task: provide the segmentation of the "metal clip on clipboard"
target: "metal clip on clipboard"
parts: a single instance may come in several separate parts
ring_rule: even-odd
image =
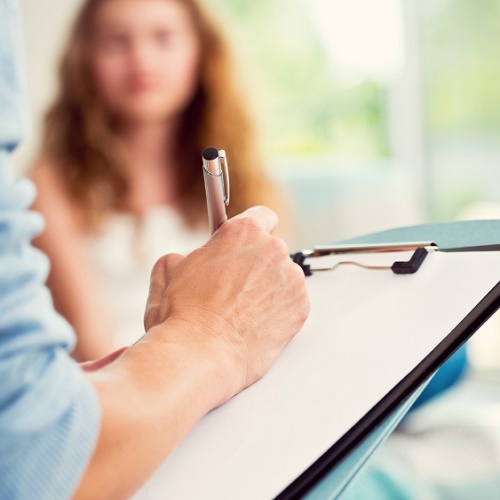
[[[318,271],[330,271],[335,269],[341,265],[353,265],[371,270],[391,270],[396,274],[415,274],[421,266],[430,251],[440,250],[435,242],[410,242],[408,243],[377,244],[367,245],[323,245],[317,246],[313,249],[303,250],[291,255],[292,260],[301,267],[304,272],[305,276],[309,276]],[[356,254],[379,253],[410,251],[415,251],[409,261],[396,261],[390,266],[382,266],[366,265],[362,263],[354,261],[341,261],[332,266],[324,268],[317,268],[311,269],[311,265],[305,263],[306,260],[312,258],[338,254]]]

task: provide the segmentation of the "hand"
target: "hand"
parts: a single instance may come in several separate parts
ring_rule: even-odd
[[[270,234],[278,222],[276,215],[268,209],[261,207],[249,210],[224,224],[204,246],[186,257],[170,254],[160,259],[153,269],[145,317],[146,335],[130,348],[118,351],[103,359],[83,365],[87,379],[93,384],[100,402],[101,422],[98,443],[77,492],[82,497],[128,498],[150,475],[200,420],[208,412],[263,376],[284,347],[300,329],[308,314],[309,304],[303,271],[290,260],[285,243]]]
[[[224,400],[231,397],[263,376],[285,346],[301,328],[309,313],[309,303],[303,271],[291,261],[286,243],[271,235],[277,224],[277,216],[266,207],[255,207],[226,222],[205,245],[185,257],[175,254],[167,254],[157,262],[152,272],[150,290],[145,314],[146,340],[150,337],[189,342],[194,341],[204,346],[208,355],[219,356],[228,367]]]

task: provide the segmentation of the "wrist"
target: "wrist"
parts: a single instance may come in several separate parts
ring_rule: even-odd
[[[133,348],[143,348],[154,351],[154,357],[170,364],[173,357],[188,378],[194,383],[204,386],[205,403],[207,408],[207,412],[230,399],[244,388],[246,375],[240,349],[235,342],[227,341],[227,325],[214,326],[214,322],[188,321],[181,318],[174,318],[150,329],[144,338]]]
[[[118,357],[108,364],[83,368],[93,368],[84,372],[86,376],[96,389],[101,405],[101,430],[94,454],[80,486],[82,491],[96,490],[97,486],[106,483],[107,497],[127,497],[144,482],[165,458],[209,411],[225,402],[241,389],[234,356],[227,347],[214,341],[214,335],[183,321],[168,321],[151,329],[141,341],[122,352]],[[127,470],[125,477],[117,472]],[[101,481],[103,476],[114,480]]]

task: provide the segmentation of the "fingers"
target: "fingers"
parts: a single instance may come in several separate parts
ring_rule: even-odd
[[[267,207],[263,206],[257,206],[246,210],[232,219],[236,220],[250,218],[252,219],[254,223],[262,229],[270,234],[274,231],[278,224],[278,217],[274,211]]]

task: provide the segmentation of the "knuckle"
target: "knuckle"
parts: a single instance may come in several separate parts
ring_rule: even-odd
[[[266,235],[265,239],[262,240],[262,250],[269,264],[275,267],[277,271],[283,273],[283,269],[285,269],[285,275],[289,274],[286,271],[289,263],[291,262],[287,244],[281,239],[274,236]]]
[[[240,242],[240,244],[245,244],[242,242],[247,242],[255,237],[261,230],[261,229],[257,221],[253,218],[248,216],[249,217],[236,217],[227,221],[219,230],[221,238],[230,240],[233,242]]]
[[[233,226],[235,230],[243,234],[254,233],[260,230],[259,224],[255,218],[248,216],[242,217],[233,219]]]
[[[166,270],[174,266],[178,263],[179,259],[179,258],[178,254],[172,253],[168,253],[170,254],[166,254],[159,258],[154,267],[154,269],[161,270]]]
[[[282,260],[286,261],[290,260],[289,253],[289,249],[285,241],[277,237],[272,236],[270,239],[268,245],[270,254],[278,260]]]
[[[182,258],[180,255],[172,253],[166,254],[159,258],[154,265],[151,272],[150,283],[150,294],[152,290],[151,287],[160,285],[160,284],[165,282],[165,280],[172,276],[174,269],[179,263]]]
[[[305,275],[303,269],[297,264],[290,260],[290,262],[291,266],[289,267],[291,276],[292,280],[293,279],[297,282],[296,285],[300,284],[305,287]]]

